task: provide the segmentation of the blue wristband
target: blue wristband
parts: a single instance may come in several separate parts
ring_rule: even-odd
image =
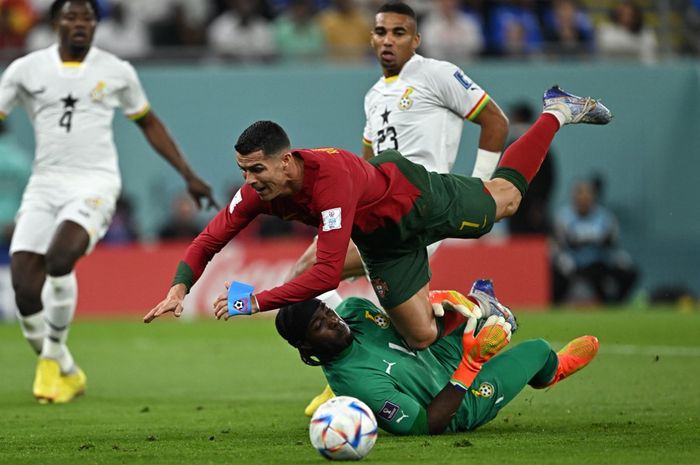
[[[244,283],[233,281],[228,290],[228,316],[247,315],[252,314],[252,292],[255,288],[252,286]]]

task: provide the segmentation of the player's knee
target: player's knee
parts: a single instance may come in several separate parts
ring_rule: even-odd
[[[548,356],[552,350],[551,346],[547,340],[541,338],[537,338],[539,339],[534,339],[522,342],[522,345],[524,345],[535,354],[540,355],[544,357]]]
[[[48,275],[55,276],[63,276],[72,272],[79,257],[74,257],[70,254],[66,253],[55,253],[49,252],[46,256],[46,271]]]

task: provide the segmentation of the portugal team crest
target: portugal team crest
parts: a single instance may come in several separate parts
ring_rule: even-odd
[[[377,296],[381,299],[385,298],[389,290],[387,283],[379,278],[374,278],[371,282]]]
[[[404,111],[409,109],[412,107],[413,101],[411,98],[411,94],[412,94],[414,90],[412,87],[408,87],[403,94],[400,99],[398,105],[399,109]]]
[[[493,396],[495,391],[494,386],[490,383],[484,382],[480,384],[479,389],[472,389],[472,394],[477,397],[489,398]]]

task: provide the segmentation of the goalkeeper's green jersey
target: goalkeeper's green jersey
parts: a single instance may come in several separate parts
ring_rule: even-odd
[[[354,342],[334,360],[322,367],[334,394],[353,396],[365,402],[375,414],[381,428],[394,434],[427,434],[427,407],[448,382],[461,358],[461,331],[457,330],[450,335],[441,339],[426,350],[416,351],[409,349],[388,318],[376,305],[366,299],[348,298],[335,310],[350,326],[355,337]],[[473,428],[481,424],[470,411],[469,405],[473,400],[474,393],[469,392],[457,413],[448,426],[448,431],[461,431]]]

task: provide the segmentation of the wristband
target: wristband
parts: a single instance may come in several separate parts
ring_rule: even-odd
[[[228,290],[228,316],[247,315],[252,314],[252,292],[255,288],[252,286],[244,283],[233,281]]]
[[[474,168],[472,173],[472,177],[477,177],[485,181],[491,179],[500,159],[501,152],[494,152],[479,148],[477,151]]]

